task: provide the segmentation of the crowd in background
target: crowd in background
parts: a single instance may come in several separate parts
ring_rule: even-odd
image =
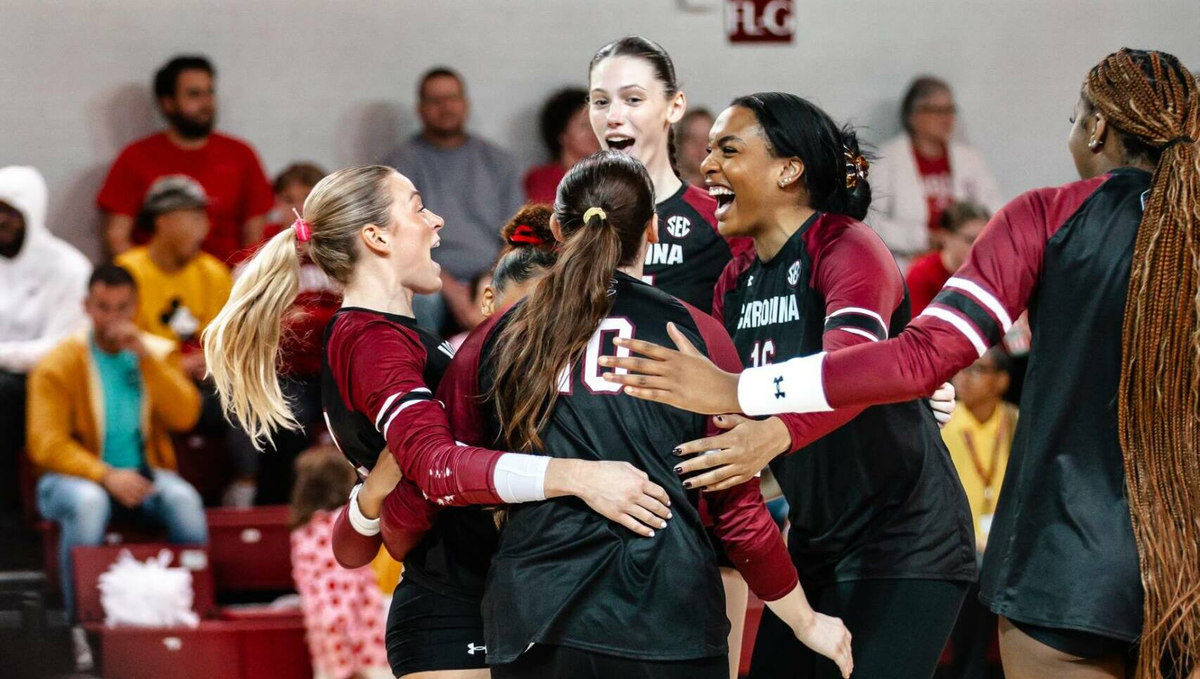
[[[334,576],[314,566],[313,545],[320,541],[354,477],[347,465],[338,473],[324,444],[320,392],[321,344],[325,326],[340,303],[338,288],[311,261],[302,264],[300,296],[286,322],[281,385],[305,430],[285,433],[264,453],[224,419],[199,347],[199,335],[224,305],[243,262],[257,245],[289,225],[327,169],[299,158],[271,180],[250,143],[218,130],[217,70],[205,57],[174,57],[154,75],[153,92],[167,128],[127,146],[114,160],[96,198],[107,260],[95,266],[46,225],[47,188],[35,167],[0,168],[0,448],[6,514],[17,514],[21,493],[34,492],[37,512],[61,525],[62,584],[68,617],[71,604],[70,548],[100,543],[108,522],[130,518],[160,524],[174,543],[205,543],[204,502],[238,506],[288,503],[298,468],[303,506],[294,555],[298,588],[304,597],[320,596],[312,583]],[[424,202],[446,219],[434,259],[442,266],[443,290],[414,303],[419,322],[448,338],[481,322],[480,294],[502,244],[498,229],[527,202],[551,202],[566,169],[600,148],[587,118],[588,92],[578,87],[561,88],[545,102],[539,120],[547,162],[517,157],[468,130],[470,104],[467,83],[451,68],[430,69],[417,84],[421,131],[380,159],[414,181]],[[881,235],[906,275],[914,317],[959,267],[1003,195],[980,153],[954,136],[956,106],[949,84],[929,76],[916,78],[901,99],[902,134],[880,146],[869,170],[876,208],[866,221]],[[1001,351],[993,350],[955,379],[960,405],[943,434],[971,504],[982,554],[1017,419],[1012,393],[1020,380],[1018,360],[1029,339],[1019,325]],[[675,163],[683,180],[700,185],[713,113],[694,106],[675,129]],[[205,497],[177,472],[177,446],[185,437],[203,437],[221,455],[223,487]],[[955,639],[969,665],[984,657],[996,623],[971,596]],[[38,479],[32,490],[16,487],[21,465],[31,465]]]

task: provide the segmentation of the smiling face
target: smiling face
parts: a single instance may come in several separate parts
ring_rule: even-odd
[[[686,103],[681,92],[668,96],[650,61],[636,57],[618,56],[604,59],[595,65],[590,75],[589,116],[591,127],[602,148],[625,153],[639,160],[650,169],[656,162],[667,161],[668,129],[684,114]]]
[[[719,203],[716,214],[720,233],[725,236],[754,236],[765,217],[783,205],[794,204],[797,196],[780,187],[779,182],[786,176],[793,182],[800,182],[800,177],[788,169],[795,159],[773,157],[756,116],[748,109],[734,105],[721,113],[713,125],[709,136],[710,152],[700,166],[709,192]]]
[[[392,263],[400,275],[400,280],[405,287],[419,294],[429,294],[440,290],[442,286],[440,265],[432,260],[431,251],[440,244],[439,230],[445,225],[443,219],[425,207],[420,194],[410,180],[396,172],[390,179],[392,194],[391,223],[389,229],[394,239],[389,254]]]

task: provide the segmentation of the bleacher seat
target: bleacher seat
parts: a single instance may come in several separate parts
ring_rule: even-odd
[[[212,559],[213,575],[218,591],[292,591],[294,587],[291,570],[290,551],[289,507],[281,505],[240,509],[234,508],[215,508],[206,510],[210,537],[209,551]]]
[[[226,611],[215,606],[214,563],[206,548],[157,544],[135,544],[113,547],[81,547],[73,550],[78,611],[85,627],[100,638],[100,661],[105,679],[194,679],[217,677],[239,679],[309,679],[312,675],[302,616],[298,609],[272,609],[268,607],[240,607]],[[145,559],[167,548],[174,556],[171,565],[181,565],[192,570],[194,594],[193,608],[202,619],[198,627],[147,628],[131,627],[104,627],[98,589],[99,576],[115,561],[122,549],[128,549],[135,558]]]

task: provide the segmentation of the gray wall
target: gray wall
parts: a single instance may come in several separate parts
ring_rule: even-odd
[[[981,148],[1007,194],[1073,179],[1073,167],[1064,146],[1071,109],[1085,71],[1104,55],[1124,45],[1168,50],[1194,69],[1200,68],[1200,3],[1195,0],[991,0],[796,0],[797,36],[791,47],[731,46],[725,41],[720,0],[262,0],[0,0],[0,164],[33,164],[43,171],[51,185],[51,228],[95,258],[99,253],[93,200],[108,164],[123,145],[160,127],[148,93],[151,73],[173,53],[197,51],[210,54],[219,68],[220,127],[255,144],[270,174],[299,158],[334,167],[374,160],[415,129],[413,80],[430,64],[451,63],[467,76],[473,103],[472,128],[518,153],[526,164],[541,161],[534,116],[543,97],[558,85],[583,82],[588,59],[600,44],[635,31],[659,40],[672,54],[691,104],[719,108],[735,95],[778,88],[815,98],[835,116],[869,127],[865,137],[876,142],[896,132],[896,103],[909,77],[922,71],[940,74],[956,87],[964,135]]]

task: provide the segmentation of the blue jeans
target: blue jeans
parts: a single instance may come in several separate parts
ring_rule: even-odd
[[[114,509],[125,510],[120,505],[116,505],[102,485],[85,478],[46,472],[37,482],[37,507],[42,516],[60,524],[59,568],[67,620],[74,620],[73,568],[71,562],[71,549],[78,546],[93,546],[101,544]],[[201,497],[191,485],[174,472],[154,469],[154,490],[133,512],[137,517],[167,528],[169,541],[176,544],[206,544],[208,540],[206,518]]]

